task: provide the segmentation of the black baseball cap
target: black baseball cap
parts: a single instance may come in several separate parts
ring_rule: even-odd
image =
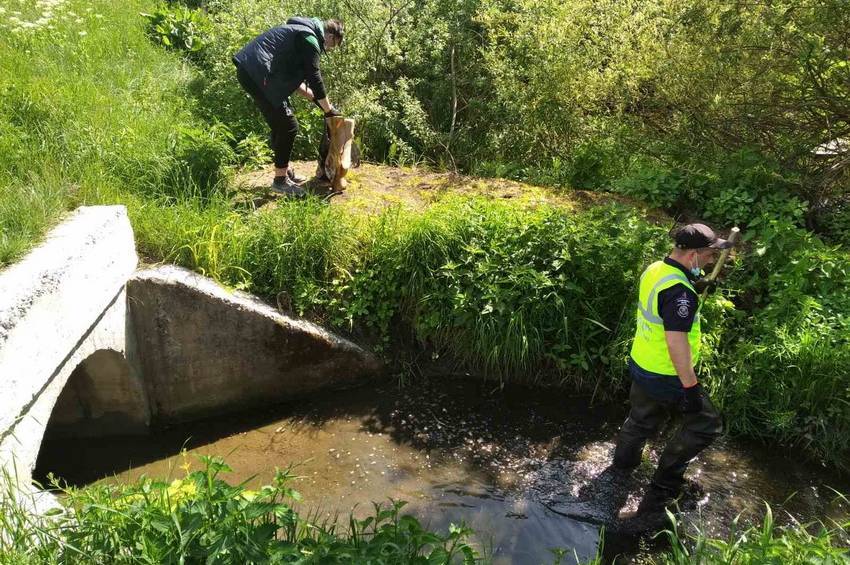
[[[675,246],[680,249],[700,249],[705,248],[726,249],[732,247],[734,243],[718,237],[712,229],[704,224],[696,223],[684,225],[673,232],[672,236],[675,242]]]

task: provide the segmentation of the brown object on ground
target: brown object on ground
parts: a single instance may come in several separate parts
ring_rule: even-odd
[[[347,182],[344,178],[351,167],[351,148],[354,135],[354,127],[355,123],[353,119],[340,117],[327,118],[328,129],[330,136],[330,147],[323,166],[325,175],[331,182],[333,191],[340,192],[346,188]]]

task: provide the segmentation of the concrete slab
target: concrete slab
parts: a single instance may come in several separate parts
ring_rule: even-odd
[[[138,363],[144,374],[155,422],[170,423],[302,397],[323,389],[354,387],[381,373],[381,365],[374,355],[312,323],[286,316],[248,294],[230,291],[211,280],[190,271],[172,266],[164,266],[136,273],[128,282],[127,289],[132,324],[137,341]]]

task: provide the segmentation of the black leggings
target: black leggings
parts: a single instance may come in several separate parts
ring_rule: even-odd
[[[247,72],[237,66],[237,78],[242,87],[253,99],[271,130],[271,143],[274,153],[274,162],[276,167],[281,168],[288,167],[296,135],[299,129],[297,120],[286,99],[281,107],[275,108],[268,100]]]

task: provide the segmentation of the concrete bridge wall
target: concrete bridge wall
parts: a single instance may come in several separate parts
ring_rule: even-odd
[[[138,262],[131,228],[124,207],[81,207],[49,234],[45,242],[19,262],[0,273],[0,465],[27,478],[35,463],[45,429],[57,400],[74,370],[98,351],[112,351],[124,357],[128,343],[125,284],[136,268]],[[128,389],[142,390],[138,372],[128,365]],[[140,397],[141,412],[135,415],[138,421],[146,424],[150,417]]]
[[[213,281],[171,265],[136,272],[138,262],[130,224],[123,206],[80,208],[48,235],[46,242],[18,263],[0,273],[0,465],[28,484],[44,436],[94,436],[148,433],[153,425],[189,420],[307,395],[322,389],[356,386],[382,369],[375,356],[309,322],[286,317],[248,294],[228,291]]]

